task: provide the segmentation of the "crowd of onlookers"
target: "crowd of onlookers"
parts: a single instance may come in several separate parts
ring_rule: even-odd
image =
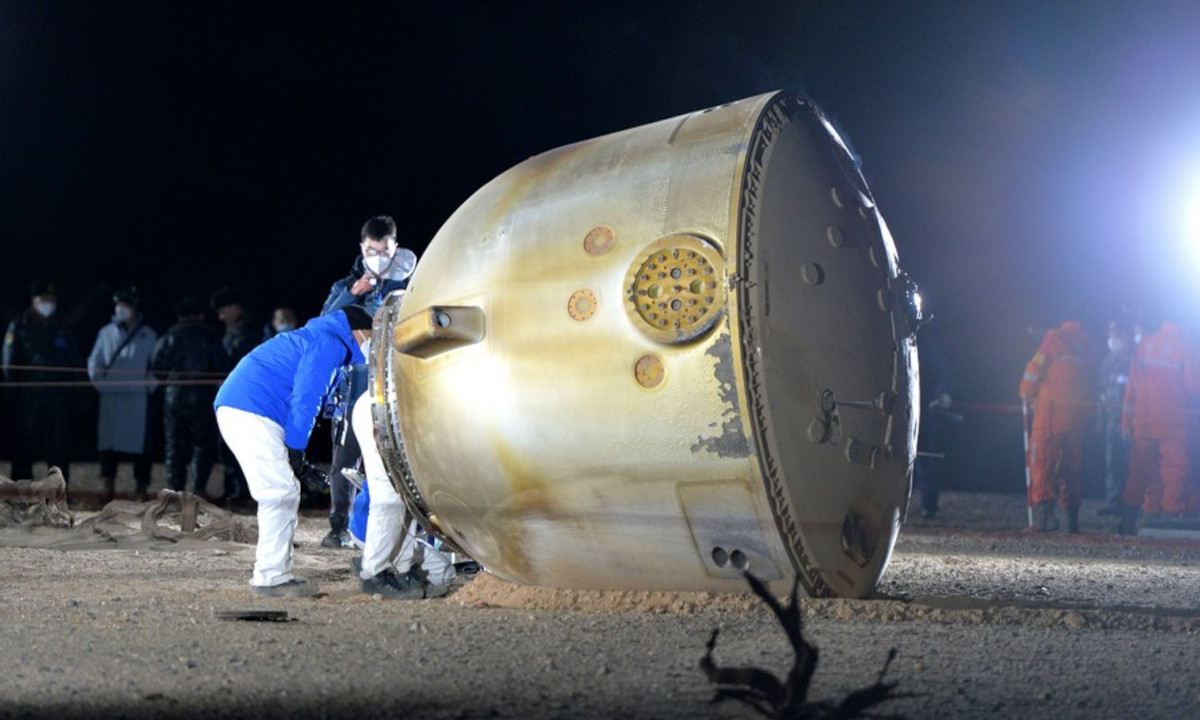
[[[333,282],[319,316],[298,327],[294,311],[279,306],[265,328],[255,323],[242,293],[224,286],[207,298],[184,296],[176,306],[176,321],[161,336],[146,323],[138,290],[131,287],[112,293],[112,320],[100,329],[86,361],[87,381],[71,379],[84,368],[83,354],[57,312],[58,291],[52,282],[36,281],[30,289],[30,306],[9,323],[3,346],[4,385],[20,435],[10,448],[14,478],[31,478],[35,459],[59,467],[69,485],[70,450],[66,441],[71,387],[89,383],[98,395],[97,444],[102,492],[90,505],[100,506],[115,499],[119,464],[132,463],[136,499],[149,499],[157,427],[162,427],[167,489],[204,496],[217,459],[224,467],[224,504],[256,510],[258,535],[252,586],[255,593],[272,597],[307,597],[316,593],[315,586],[293,575],[293,540],[302,491],[329,495],[330,529],[321,546],[363,549],[353,564],[366,593],[394,599],[414,599],[444,595],[455,572],[449,557],[421,538],[421,530],[387,477],[371,427],[373,394],[367,391],[367,360],[375,315],[389,296],[400,297],[416,265],[416,254],[397,245],[395,222],[388,216],[375,216],[364,223],[351,273]],[[322,470],[305,457],[320,413],[332,419],[333,466]],[[224,327],[222,336],[205,322],[209,308]],[[353,508],[357,533],[350,532]]]
[[[249,506],[250,500],[237,463],[220,440],[211,406],[219,384],[240,359],[263,340],[297,327],[296,313],[289,307],[276,308],[269,323],[261,327],[253,318],[244,295],[234,287],[220,287],[207,298],[191,294],[179,299],[175,307],[176,321],[161,335],[145,321],[139,289],[130,286],[111,293],[112,320],[98,331],[90,350],[81,344],[73,328],[59,319],[57,286],[50,280],[32,282],[28,307],[7,324],[3,347],[3,377],[10,432],[8,447],[13,478],[31,478],[35,459],[60,468],[69,483],[71,462],[79,452],[69,439],[80,386],[91,385],[97,398],[96,445],[103,496],[90,501],[103,503],[115,498],[117,470],[121,462],[131,463],[137,499],[145,499],[150,493],[152,463],[157,459],[160,439],[168,487],[176,491],[189,488],[206,499],[222,501],[233,508]],[[208,497],[208,479],[218,459],[224,466],[224,493],[214,498]],[[223,327],[223,335],[206,321],[210,310]]]

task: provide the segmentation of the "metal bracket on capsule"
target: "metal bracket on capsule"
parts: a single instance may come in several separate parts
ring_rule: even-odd
[[[826,389],[822,395],[822,408],[828,414],[838,407],[843,407],[867,410],[876,410],[887,414],[891,412],[896,399],[895,393],[886,390],[880,393],[876,398],[869,400],[840,400],[835,398],[831,390]]]
[[[911,277],[904,272],[900,272],[889,284],[892,292],[900,302],[903,311],[901,316],[902,328],[899,335],[904,337],[915,338],[919,330],[932,320],[932,315],[926,315],[922,305],[922,299],[918,285]]]
[[[397,324],[393,333],[393,344],[396,351],[423,359],[429,358],[454,349],[480,342],[485,336],[486,325],[483,309],[472,306],[433,306],[413,315]]]

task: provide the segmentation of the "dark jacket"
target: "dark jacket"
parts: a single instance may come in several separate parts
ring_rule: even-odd
[[[327,315],[348,305],[355,304],[362,306],[374,316],[386,297],[394,291],[406,288],[408,284],[408,276],[398,280],[385,279],[363,296],[353,296],[349,290],[366,271],[363,258],[360,254],[352,265],[351,273],[331,286],[330,292],[321,310],[321,315]]]
[[[1097,421],[1099,429],[1111,428],[1115,432],[1119,432],[1124,394],[1129,377],[1132,358],[1132,348],[1122,348],[1122,353],[1108,353],[1100,365],[1098,398],[1100,405]]]
[[[182,410],[202,407],[211,404],[223,375],[231,368],[232,364],[222,345],[221,339],[215,331],[200,320],[185,319],[171,327],[156,343],[151,361],[151,366],[157,377],[167,383],[163,399],[169,408]],[[188,384],[177,384],[186,380]]]
[[[349,275],[333,284],[321,311],[322,317],[349,305],[360,305],[374,316],[386,298],[393,292],[407,288],[416,257],[410,251],[400,250],[409,254],[406,258],[398,257],[399,264],[393,267],[372,290],[360,296],[354,296],[349,290],[366,271],[362,255],[356,257]],[[368,374],[365,361],[342,369],[334,383],[337,390],[325,412],[338,423],[346,421],[354,401],[367,389]],[[341,435],[340,430],[335,430],[336,434]]]
[[[69,373],[23,368],[48,368],[83,367],[83,358],[70,331],[53,316],[46,319],[30,308],[11,321],[5,333],[2,355],[4,379],[10,381],[70,381],[81,379]]]
[[[225,352],[230,359],[230,365],[233,366],[264,340],[261,328],[253,317],[247,314],[239,325],[227,329],[221,341]]]

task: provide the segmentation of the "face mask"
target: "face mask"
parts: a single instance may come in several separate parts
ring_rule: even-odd
[[[1135,344],[1139,344],[1142,340],[1142,336],[1139,332],[1133,336],[1133,339]]]
[[[1108,338],[1108,347],[1111,353],[1118,353],[1125,348],[1125,342],[1119,338]]]
[[[360,346],[360,350],[362,353],[364,358],[371,358],[370,351],[371,341],[368,337]]]
[[[276,330],[277,333],[283,333],[288,332],[295,329],[294,325],[290,323],[281,323],[277,325]]]
[[[364,258],[364,264],[368,271],[377,276],[383,275],[392,262],[392,256],[372,256]]]
[[[48,318],[53,315],[56,309],[56,303],[51,301],[45,301],[39,300],[34,302],[34,310],[44,317]]]
[[[130,308],[124,306],[120,306],[115,309],[114,316],[117,322],[123,323],[129,321],[132,317],[133,314]]]

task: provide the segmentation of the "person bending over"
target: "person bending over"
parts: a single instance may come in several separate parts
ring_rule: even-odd
[[[338,369],[346,365],[366,362],[360,345],[370,338],[372,316],[360,307],[349,306],[337,312],[310,320],[301,329],[279,335],[255,348],[238,363],[218,391],[214,404],[220,433],[245,473],[251,497],[256,501],[259,533],[251,585],[256,594],[272,597],[306,597],[316,594],[315,586],[293,575],[293,543],[300,497],[300,479],[316,471],[304,458],[311,431]]]

